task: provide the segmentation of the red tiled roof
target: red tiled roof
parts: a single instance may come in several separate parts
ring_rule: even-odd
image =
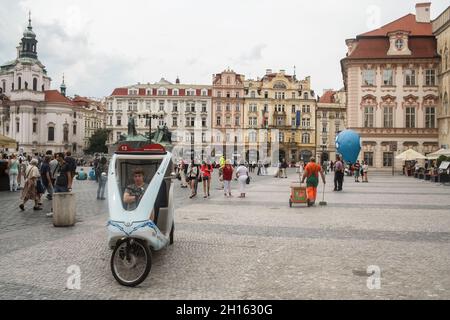
[[[57,90],[48,90],[46,91],[45,92],[45,102],[54,103],[63,103],[73,105],[75,104],[68,98],[64,96]]]
[[[421,23],[416,21],[416,16],[413,14],[409,14],[405,16],[385,25],[378,29],[359,35],[358,37],[386,36],[388,33],[402,30],[403,31],[409,31],[411,36],[432,36],[432,23]]]
[[[378,37],[374,38],[362,38],[357,41],[357,45],[352,54],[347,57],[347,59],[388,59],[401,58],[405,59],[418,58],[431,58],[438,57],[436,39],[433,37],[410,37],[408,43],[409,48],[412,54],[407,56],[403,55],[399,56],[391,55],[387,55],[390,45],[389,39],[386,37],[381,38]]]
[[[334,103],[335,101],[334,96],[336,92],[329,90],[331,91],[326,91],[320,98],[319,103]]]
[[[128,95],[128,89],[126,88],[116,88],[112,93],[111,95],[113,96],[117,96]]]

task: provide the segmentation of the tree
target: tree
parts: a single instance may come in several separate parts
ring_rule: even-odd
[[[107,153],[108,149],[106,145],[110,131],[109,129],[98,129],[89,139],[89,146],[85,151],[85,153],[91,154],[98,153]]]

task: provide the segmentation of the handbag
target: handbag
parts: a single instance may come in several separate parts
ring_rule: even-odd
[[[37,189],[37,193],[41,194],[45,193],[45,189],[46,190],[43,184],[41,179],[39,178],[37,181],[36,187]]]
[[[251,179],[249,175],[246,180],[246,183],[247,185],[250,184]]]

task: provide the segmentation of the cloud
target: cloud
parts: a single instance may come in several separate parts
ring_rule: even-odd
[[[263,50],[268,46],[265,44],[258,44],[254,46],[249,50],[250,51],[245,52],[238,57],[235,61],[236,64],[245,64],[257,62],[263,58]]]

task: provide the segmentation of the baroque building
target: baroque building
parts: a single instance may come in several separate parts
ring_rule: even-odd
[[[358,132],[362,139],[362,151],[359,160],[365,160],[371,166],[378,169],[391,169],[395,165],[398,170],[403,164],[394,160],[396,155],[410,148],[426,155],[438,150],[437,107],[439,101],[437,76],[440,62],[436,40],[432,32],[432,25],[430,21],[430,3],[416,4],[416,15],[409,14],[378,29],[359,35],[354,39],[345,40],[348,48],[347,56],[341,60],[342,73],[347,97],[347,118],[348,128]]]

